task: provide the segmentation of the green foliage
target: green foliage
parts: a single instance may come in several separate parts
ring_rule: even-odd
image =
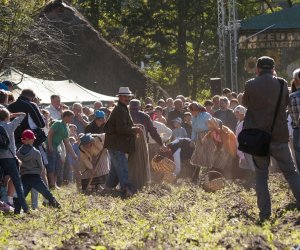
[[[33,74],[37,77],[50,77],[61,72],[65,65],[62,64],[62,56],[70,52],[67,40],[67,35],[65,35],[65,29],[59,29],[59,21],[51,21],[46,17],[40,14],[46,1],[38,0],[5,0],[0,5],[0,71],[10,67],[14,67],[29,74]]]
[[[214,74],[208,64],[200,65],[205,62],[213,63],[216,59],[216,15],[215,4],[213,0],[207,1],[161,1],[147,0],[125,1],[120,0],[116,1],[103,0],[99,2],[99,17],[98,28],[104,37],[115,45],[138,65],[143,61],[146,66],[146,70],[149,74],[172,94],[175,95],[184,90],[182,81],[186,79],[189,86],[188,92],[184,95],[194,94],[194,89],[201,89],[203,83],[209,79],[208,74]],[[90,20],[91,1],[79,1],[72,1]],[[181,10],[179,7],[181,3],[184,8],[183,13],[179,16]],[[180,26],[183,30],[180,34]],[[172,85],[172,89],[167,87]],[[181,49],[182,45],[186,47]],[[210,11],[209,15],[206,11]]]
[[[163,86],[172,95],[182,94],[190,96],[194,99],[203,98],[203,89],[207,89],[209,78],[219,76],[217,24],[217,4],[215,0],[202,1],[194,0],[172,0],[168,1],[144,0],[73,0],[73,2],[101,33],[104,37],[123,52],[138,65],[143,61],[146,66],[145,71]],[[288,3],[297,4],[300,0],[290,1],[247,1],[237,0],[238,19],[244,19],[288,7]],[[189,86],[186,92],[184,85]],[[240,71],[245,72],[241,66]]]
[[[17,43],[20,37],[34,22],[34,13],[43,6],[43,1],[26,1],[16,0],[14,1],[10,0],[3,1],[0,5],[0,12],[1,16],[0,23],[0,53],[1,57],[0,64],[0,70],[4,65],[6,60],[9,60],[9,55],[14,48]]]

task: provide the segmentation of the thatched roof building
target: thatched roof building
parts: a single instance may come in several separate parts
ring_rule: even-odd
[[[58,21],[58,25],[63,28],[63,25],[70,25],[74,26],[74,31],[66,34],[71,42],[71,55],[63,55],[63,63],[68,69],[63,72],[66,77],[75,81],[81,84],[85,87],[97,92],[111,95],[115,94],[120,86],[129,86],[132,91],[139,96],[144,96],[146,89],[153,85],[154,92],[160,92],[160,95],[164,95],[163,89],[159,87],[158,83],[153,80],[142,71],[127,57],[104,39],[76,9],[63,0],[53,0],[46,5],[41,14],[45,14],[48,19]],[[64,29],[64,31],[71,29]]]

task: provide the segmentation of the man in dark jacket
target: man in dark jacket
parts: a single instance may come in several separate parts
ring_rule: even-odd
[[[111,168],[108,177],[106,181],[106,188],[108,189],[116,187],[120,182],[121,189],[127,197],[132,195],[131,186],[129,182],[128,175],[128,161],[125,153],[131,153],[135,151],[135,137],[137,133],[142,133],[141,129],[136,126],[135,128],[127,106],[132,98],[133,94],[128,87],[120,87],[118,95],[119,101],[117,105],[112,112],[107,122],[104,127],[104,131],[106,134],[104,144],[104,148],[108,149],[111,159]]]
[[[215,117],[222,121],[223,125],[224,125],[231,129],[230,130],[234,132],[236,130],[237,120],[233,112],[233,110],[229,109],[229,101],[227,97],[221,97],[220,100],[220,109],[218,110],[214,113],[214,117]]]
[[[169,112],[167,122],[167,126],[172,129],[174,129],[173,120],[174,120],[179,117],[180,118],[183,120],[184,120],[184,114],[183,107],[183,103],[181,99],[177,99],[174,101],[174,105],[175,109],[174,110]]]
[[[165,146],[164,146],[161,138],[153,124],[149,115],[142,111],[140,111],[141,105],[140,101],[136,99],[133,100],[132,99],[129,106],[130,110],[130,114],[135,125],[136,124],[140,124],[144,126],[146,133],[147,141],[149,144],[149,134],[156,142],[161,148],[161,150],[165,150],[166,149]]]
[[[270,163],[270,156],[273,156],[277,161],[280,168],[289,184],[297,203],[295,204],[300,210],[300,177],[296,170],[288,144],[289,138],[287,125],[286,110],[289,99],[289,95],[287,83],[284,79],[279,79],[274,76],[274,60],[269,57],[260,57],[257,62],[257,77],[246,82],[245,91],[243,98],[243,105],[248,108],[244,122],[244,128],[255,128],[270,132],[280,91],[280,81],[283,85],[283,89],[279,109],[272,134],[271,140],[270,151],[269,155],[264,157],[253,156],[256,167],[256,185],[257,201],[260,212],[260,220],[267,220],[271,215],[271,203],[268,185],[268,167]]]
[[[36,96],[33,90],[29,89],[24,89],[19,97],[16,102],[12,103],[6,108],[12,113],[22,112],[26,114],[26,116],[23,120],[20,126],[16,129],[15,134],[15,140],[17,147],[21,146],[22,142],[21,141],[22,133],[24,130],[31,129],[33,130],[37,128],[43,128],[45,127],[45,123],[42,115],[37,105],[33,102],[32,101]]]

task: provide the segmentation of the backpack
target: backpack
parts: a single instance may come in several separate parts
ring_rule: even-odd
[[[10,141],[7,133],[4,127],[2,126],[0,126],[0,150],[7,150],[9,149],[9,145]]]

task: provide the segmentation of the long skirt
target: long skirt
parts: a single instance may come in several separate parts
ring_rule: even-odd
[[[105,179],[108,174],[110,170],[110,158],[107,149],[102,149],[104,150],[102,154],[101,155],[100,160],[98,160],[98,155],[97,157],[93,157],[92,161],[94,168],[95,172],[94,176],[91,170],[87,169],[87,168],[80,173],[82,173],[81,180],[82,186],[82,190],[86,190],[88,183],[91,178],[93,178],[91,185],[103,184],[105,183]]]
[[[191,164],[201,167],[204,167],[211,168],[213,161],[213,154],[215,147],[214,142],[209,138],[203,142],[202,140],[206,134],[208,132],[200,132],[198,135],[198,139],[196,143],[195,149],[191,158]]]
[[[135,141],[135,152],[129,154],[128,161],[128,170],[129,180],[131,184],[134,191],[139,190],[148,183],[152,182],[151,181],[150,165],[149,162],[148,147],[145,132],[141,135],[137,135]]]
[[[238,158],[231,155],[222,148],[221,149],[217,149],[212,152],[213,156],[214,154],[214,159],[212,165],[212,169],[217,171],[223,174],[226,179],[230,179],[234,178],[237,173],[238,167]]]

